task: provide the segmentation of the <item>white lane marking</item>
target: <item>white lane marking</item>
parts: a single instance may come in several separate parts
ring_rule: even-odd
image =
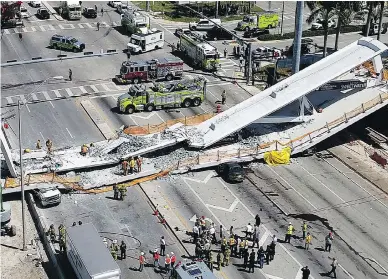
[[[165,121],[157,112],[156,114],[160,120],[164,123],[165,123]]]
[[[317,210],[319,209],[315,206],[306,198],[299,192],[287,181],[271,168],[272,167],[266,166],[274,173],[285,183],[290,187],[311,206],[316,210]]]
[[[53,102],[49,101],[49,103],[53,106],[51,107],[55,108],[53,104]]]
[[[130,118],[132,121],[136,126],[140,126],[133,118],[131,114],[130,117]]]
[[[85,26],[89,28],[93,28],[91,29],[95,28],[89,23],[79,23],[76,25],[80,26],[78,27],[82,29],[86,27]]]
[[[74,96],[73,95],[73,94],[70,88],[65,88],[65,90],[69,96],[70,97]]]
[[[60,93],[59,94],[59,90],[52,90],[55,94],[57,98],[61,98],[62,97]]]
[[[5,97],[8,103],[8,104],[12,104],[15,102],[11,99],[13,98],[9,96],[7,97]]]
[[[347,204],[348,202],[343,199],[333,191],[326,185],[320,180],[315,176],[314,176],[305,168],[298,162],[296,161],[297,164],[306,172],[314,179],[328,190],[339,199],[344,203]]]
[[[236,206],[238,205],[239,201],[237,200],[235,200],[231,205],[229,208],[226,208],[222,207],[209,204],[206,204],[206,206],[214,208],[220,210],[225,211],[231,213],[232,213]]]
[[[350,274],[345,268],[344,269],[342,265],[338,264],[339,267],[352,279],[354,279],[354,277],[350,275]]]
[[[15,95],[18,96],[23,104],[26,104],[27,102],[27,101],[24,95]]]
[[[374,262],[384,270],[386,274],[388,274],[388,270],[385,268],[378,262],[373,258],[369,259],[372,260]]]
[[[62,29],[67,29],[67,30],[71,29],[75,29],[75,26],[72,24],[65,24],[61,25],[63,24],[58,24],[58,26]],[[65,25],[67,26],[62,26]]]
[[[222,83],[214,84],[207,85],[207,87],[218,86],[229,85],[233,84],[230,82],[226,82]]]
[[[42,131],[39,132],[44,142],[45,139],[42,133],[40,132]]]
[[[31,93],[30,96],[31,94],[32,100],[37,101],[39,100],[36,95],[35,93]]]
[[[9,35],[10,33],[11,32],[7,29],[3,29],[2,31],[3,31],[5,35]]]
[[[138,118],[147,120],[149,119],[156,114],[157,114],[155,111],[151,113],[144,117],[145,116],[135,115],[131,115],[131,119],[132,117],[136,117]]]
[[[162,25],[163,24],[158,23],[158,25],[159,25],[168,32],[173,35],[174,35],[174,33]]]
[[[26,108],[27,108],[28,112],[31,112],[29,108],[28,104],[25,104]]]
[[[105,91],[113,91],[105,84],[100,84],[103,88]]]
[[[219,219],[211,210],[206,204],[203,200],[198,194],[191,186],[188,182],[187,182],[185,177],[182,178],[184,182],[187,186],[193,193],[198,199],[208,210],[219,224],[223,226],[221,227],[225,227],[221,221]]]
[[[271,235],[269,231],[267,230],[266,230],[263,235],[260,239],[259,242],[259,246],[263,246],[267,238]]]
[[[340,173],[359,187],[364,191],[367,193],[372,197],[374,197],[371,193],[355,181],[345,174],[348,173],[356,173],[354,172],[343,172],[341,171],[328,161],[325,159],[323,159],[325,162],[335,169]],[[382,202],[376,196],[375,200],[373,200],[378,202],[386,208],[388,209],[388,206]],[[383,193],[381,194],[385,195],[385,193]],[[342,162],[341,164],[343,164],[345,166]],[[338,161],[340,162],[339,159]]]
[[[89,85],[90,88],[95,92],[99,92],[99,91],[95,85]]]
[[[221,95],[219,98],[214,95],[210,90],[206,90],[206,95],[208,93],[213,96],[216,100],[216,101],[220,101],[221,97]],[[229,105],[227,105],[226,103],[222,106],[226,106],[228,108],[230,108]]]
[[[265,274],[265,276],[269,279],[284,279],[284,278],[272,275],[268,274]],[[297,278],[301,278],[303,277],[299,277]]]
[[[211,172],[206,176],[204,180],[201,180],[187,177],[186,179],[192,181],[199,183],[206,184],[207,184],[210,179],[216,175],[217,174],[213,171],[209,171]]]
[[[83,87],[85,86],[81,86],[78,88],[82,91],[81,92],[86,94],[89,92]]]
[[[44,91],[40,93],[42,93],[43,94],[45,99],[49,101],[51,101],[52,100],[48,93],[49,92]]]
[[[70,132],[68,128],[66,128],[67,131],[72,139],[74,138]]]

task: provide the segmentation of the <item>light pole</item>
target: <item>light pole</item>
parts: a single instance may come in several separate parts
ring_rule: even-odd
[[[22,142],[22,126],[21,109],[22,103],[19,99],[18,104],[19,128],[19,148],[20,170],[20,175],[21,191],[22,213],[22,220],[23,242],[23,251],[27,251],[26,240],[26,233],[25,226],[26,228],[25,219],[25,202],[24,181],[23,164],[23,160],[22,153],[23,155]],[[28,100],[28,96],[29,96],[33,93],[49,80],[54,79],[59,80],[64,79],[63,76],[56,76],[48,78],[41,83],[39,87],[27,95],[26,102],[26,104]]]
[[[282,12],[281,27],[281,36],[283,36],[283,29],[284,15],[284,6],[285,4],[283,0],[282,5]]]

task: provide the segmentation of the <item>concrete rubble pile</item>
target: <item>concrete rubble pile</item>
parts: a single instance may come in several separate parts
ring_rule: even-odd
[[[171,168],[172,166],[176,166],[179,161],[183,161],[197,156],[202,152],[194,151],[190,151],[183,148],[179,148],[169,153],[162,154],[162,153],[158,156],[154,158],[150,158],[150,160],[155,166],[155,167],[163,170]]]

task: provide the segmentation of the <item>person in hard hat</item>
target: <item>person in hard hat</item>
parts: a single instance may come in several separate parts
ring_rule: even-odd
[[[139,257],[139,270],[141,273],[144,267],[145,261],[145,259],[144,252],[141,252],[140,256]]]
[[[52,151],[52,148],[53,144],[51,140],[49,139],[48,138],[46,142],[46,146],[47,148],[49,153],[53,152]]]
[[[306,221],[303,221],[302,228],[302,239],[305,239],[307,230],[307,225]]]
[[[156,268],[159,266],[159,262],[160,256],[157,249],[155,249],[153,253],[154,265],[155,269]]]
[[[107,249],[108,247],[108,242],[106,238],[103,238],[103,242],[105,245]]]
[[[116,183],[113,187],[114,193],[114,199],[117,200],[119,195],[119,192],[117,184]]]
[[[122,162],[122,168],[124,175],[124,176],[128,175],[128,161],[124,160]]]
[[[66,231],[66,229],[64,225],[62,224],[60,224],[58,228],[58,230],[59,238],[64,237],[65,237]]]
[[[38,140],[36,145],[36,149],[41,149],[42,147],[41,148],[41,143],[39,139]]]
[[[291,237],[293,233],[295,230],[291,222],[289,222],[289,226],[288,224],[285,240],[285,242],[290,243]]]
[[[311,243],[312,245],[312,237],[310,233],[308,232],[306,237],[305,240],[305,250],[308,250],[310,245]]]
[[[174,268],[176,261],[176,257],[172,251],[171,253],[171,268]]]
[[[166,254],[165,261],[165,268],[166,274],[169,274],[170,270],[171,263],[171,259],[169,255],[170,254]]]
[[[131,157],[129,162],[130,172],[132,174],[133,174],[135,166],[135,161],[133,157]]]
[[[121,260],[126,259],[126,251],[127,247],[124,241],[122,240],[120,247],[120,253],[121,251],[120,258]]]
[[[50,238],[51,242],[54,243],[56,239],[56,235],[54,226],[55,225],[51,224],[47,232],[47,234]]]
[[[136,159],[137,168],[137,172],[141,172],[142,168],[142,160],[140,156],[139,155]]]
[[[119,186],[120,200],[124,200],[125,196],[126,196],[127,188],[125,186],[121,186],[120,188]]]
[[[86,144],[83,144],[81,147],[81,153],[79,153],[83,156],[87,156],[86,155],[88,152],[88,148]]]

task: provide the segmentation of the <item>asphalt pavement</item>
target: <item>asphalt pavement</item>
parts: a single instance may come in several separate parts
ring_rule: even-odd
[[[160,223],[158,217],[154,216],[152,208],[148,203],[147,198],[141,190],[137,187],[128,188],[127,196],[124,201],[113,200],[113,192],[95,195],[81,194],[66,195],[62,197],[62,202],[58,206],[39,209],[47,224],[54,224],[56,229],[61,223],[68,227],[74,222],[82,221],[82,223],[93,223],[99,232],[101,237],[101,242],[103,237],[107,238],[109,244],[116,238],[120,244],[123,239],[127,246],[127,259],[117,261],[120,267],[122,274],[122,278],[164,278],[167,276],[150,266],[146,266],[142,272],[137,271],[139,264],[138,259],[140,252],[144,252],[147,264],[152,264],[153,262],[150,252],[160,248],[160,237],[164,235],[166,242],[166,253],[174,252],[178,261],[183,260],[182,255],[185,255],[185,251],[171,232]],[[66,275],[72,274],[72,270],[65,257],[57,253],[60,263],[65,270]],[[160,262],[164,267],[164,257],[161,257]]]
[[[331,259],[335,257],[340,264],[337,270],[338,278],[382,278],[387,275],[387,264],[386,251],[388,246],[385,217],[388,209],[387,196],[336,159],[328,157],[323,159],[315,157],[292,159],[291,165],[274,167],[258,164],[253,165],[247,172],[249,179],[237,184],[227,183],[213,171],[203,171],[165,181],[154,182],[169,206],[182,221],[182,228],[189,230],[193,227],[193,216],[205,216],[215,221],[217,227],[222,224],[226,233],[231,225],[239,235],[244,235],[245,227],[249,222],[253,223],[255,214],[260,215],[262,221],[260,245],[269,243],[272,234],[276,234],[279,240],[275,260],[262,269],[263,278],[301,278],[300,267],[308,265],[312,273],[312,278],[320,278],[330,270]],[[313,236],[312,246],[307,252],[304,248],[304,242],[301,238],[301,227],[304,220],[308,222],[308,230]],[[242,260],[233,258],[233,266],[223,269],[230,278],[236,278],[235,272],[245,278],[248,274],[238,268]],[[292,222],[296,230],[290,244],[282,243],[288,222]],[[334,232],[332,252],[324,252],[324,238],[330,231]]]

